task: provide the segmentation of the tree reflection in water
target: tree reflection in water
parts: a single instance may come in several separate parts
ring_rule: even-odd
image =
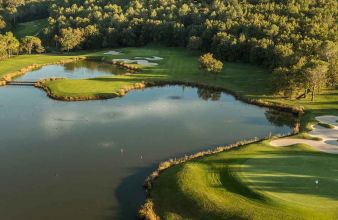
[[[109,64],[110,63],[99,62],[92,60],[84,60],[86,61],[81,61],[64,64],[64,68],[65,72],[71,73],[75,73],[75,71],[81,69],[86,70],[84,69],[95,71],[107,73],[110,73],[116,75],[120,74],[124,74],[126,71],[122,69],[117,66]]]
[[[291,113],[283,112],[272,109],[268,109],[265,113],[265,117],[269,120],[270,123],[276,126],[281,127],[285,126],[292,127],[294,130],[294,132],[298,132],[299,130],[300,123],[300,119],[301,118],[297,117]]]
[[[213,101],[218,101],[221,97],[221,92],[219,91],[208,89],[202,88],[198,88],[197,93],[199,98],[200,98],[206,101],[210,100]]]

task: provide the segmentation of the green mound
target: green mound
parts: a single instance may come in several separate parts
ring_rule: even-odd
[[[291,147],[277,148],[262,143],[260,144],[250,145],[239,150],[234,150],[206,157],[183,164],[165,171],[155,183],[154,188],[151,195],[154,201],[156,210],[163,219],[310,219],[338,219],[338,183],[337,176],[338,164],[334,161],[338,159],[337,155],[314,152],[301,145]]]
[[[47,19],[40,19],[38,20],[31,21],[29,22],[19,23],[15,29],[13,31],[14,35],[19,39],[25,36],[36,36],[40,33],[43,28],[47,26],[48,22]]]

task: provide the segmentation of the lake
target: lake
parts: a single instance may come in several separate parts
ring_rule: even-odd
[[[208,90],[181,86],[156,87],[130,92],[124,97],[101,101],[71,102],[56,101],[47,97],[43,91],[33,87],[8,86],[0,88],[0,216],[2,220],[30,219],[39,220],[79,219],[84,220],[131,219],[135,218],[137,210],[146,197],[142,185],[145,179],[160,161],[221,145],[229,144],[239,140],[266,136],[270,134],[290,132],[293,121],[286,120],[274,111],[244,103],[227,94]],[[47,66],[22,76],[19,80],[32,80],[51,77],[83,78],[121,74],[121,70],[111,65],[83,61],[71,64]]]

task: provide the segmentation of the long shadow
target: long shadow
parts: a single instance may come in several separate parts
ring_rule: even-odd
[[[159,189],[157,186],[157,196],[153,199],[160,198],[159,200],[155,200],[155,209],[157,213],[161,216],[162,212],[175,213],[182,217],[182,219],[192,219],[211,220],[220,219],[220,214],[222,217],[222,219],[234,219],[243,220],[248,219],[236,213],[219,213],[215,210],[211,211],[206,211],[205,208],[200,206],[194,199],[194,198],[186,194],[181,187],[176,177],[173,182],[173,177],[183,169],[184,164],[180,164],[182,165],[175,166],[165,171],[161,175],[161,186]],[[170,193],[168,195],[168,188]]]
[[[331,161],[338,159],[338,155],[327,154],[319,152],[289,151],[287,150],[278,152],[274,151],[264,151],[265,157],[254,157],[250,158],[250,155],[244,158],[239,159],[198,161],[207,164],[211,163],[217,164],[213,171],[221,175],[222,186],[231,192],[253,199],[263,201],[267,201],[267,199],[252,190],[242,182],[236,174],[240,170],[237,168],[231,168],[241,166],[245,160],[250,159],[250,161],[241,171],[247,172],[253,175],[250,180],[255,186],[256,183],[260,190],[267,190],[271,192],[301,194],[328,198],[338,201],[338,191],[333,190],[338,187],[337,177],[338,175],[338,167],[327,166],[325,170],[316,168],[315,164]],[[318,178],[320,185],[316,186],[315,182]],[[279,173],[283,173],[283,175],[275,175]],[[274,166],[275,163],[279,166]]]
[[[158,75],[160,76],[141,76],[133,75],[132,74],[133,78],[121,78],[107,77],[103,77],[89,78],[88,80],[96,81],[111,82],[139,82],[141,80],[157,80],[164,77],[165,76]]]

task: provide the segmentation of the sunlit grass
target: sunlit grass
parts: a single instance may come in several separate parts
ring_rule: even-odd
[[[162,173],[156,181],[151,195],[155,204],[156,211],[165,219],[290,219],[305,218],[320,219],[338,219],[338,186],[337,177],[338,163],[336,163],[338,156],[315,152],[301,145],[281,148],[272,147],[265,143],[248,145],[239,150],[234,150],[217,154],[188,162],[170,169]],[[319,184],[315,184],[315,180],[319,180]]]
[[[40,65],[51,63],[70,58],[69,56],[60,55],[42,54],[40,55],[22,55],[13,57],[9,59],[1,60],[0,63],[0,78],[5,75],[28,67],[35,64]]]

